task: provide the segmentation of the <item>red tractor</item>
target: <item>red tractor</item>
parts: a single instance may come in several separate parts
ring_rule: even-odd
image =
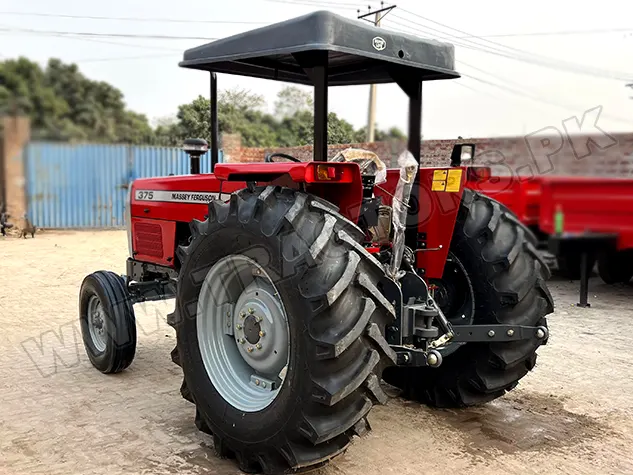
[[[101,270],[86,277],[80,289],[80,318],[86,350],[93,365],[104,373],[118,373],[130,365],[135,355],[136,335],[133,303],[175,297],[175,311],[167,319],[177,332],[177,345],[171,356],[184,372],[181,395],[196,406],[196,427],[212,436],[219,456],[236,458],[242,471],[274,473],[318,467],[344,451],[355,436],[369,431],[368,415],[374,404],[387,402],[381,380],[402,389],[402,395],[437,407],[463,407],[490,401],[510,390],[535,366],[537,348],[548,341],[547,317],[554,305],[545,283],[550,273],[536,251],[531,233],[502,205],[465,187],[478,170],[460,163],[474,154],[473,145],[456,145],[449,168],[419,168],[423,81],[457,78],[452,45],[391,32],[325,12],[317,12],[187,50],[179,66],[211,72],[211,174],[200,174],[200,159],[208,149],[205,140],[186,140],[192,175],[139,179],[131,185],[128,209],[129,258],[125,277]],[[308,163],[278,152],[255,164],[218,163],[217,73],[229,73],[314,86],[314,157]],[[327,120],[328,87],[396,82],[409,97],[408,151],[399,158],[399,168],[389,169],[374,153],[349,149],[328,160]]]

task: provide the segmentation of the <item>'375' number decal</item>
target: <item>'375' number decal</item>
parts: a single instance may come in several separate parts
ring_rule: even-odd
[[[153,191],[150,191],[138,190],[136,194],[136,199],[139,200],[152,200],[153,198]]]

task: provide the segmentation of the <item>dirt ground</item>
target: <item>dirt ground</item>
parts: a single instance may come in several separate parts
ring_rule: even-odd
[[[127,249],[125,233],[120,231],[44,233],[32,239],[0,239],[0,474],[99,474],[238,474],[235,463],[214,457],[211,438],[198,432],[193,424],[194,408],[179,396],[180,369],[171,363],[169,353],[174,345],[174,332],[164,321],[174,301],[135,306],[140,327],[137,356],[131,367],[120,375],[104,376],[92,368],[83,350],[77,320],[77,296],[83,276],[101,267],[123,273]],[[541,348],[536,369],[522,381],[518,388],[499,400],[480,408],[458,411],[434,410],[395,398],[387,406],[374,409],[369,417],[374,431],[353,444],[347,453],[319,471],[318,475],[451,473],[470,474],[562,474],[633,473],[633,286],[606,286],[595,277],[590,284],[592,308],[577,308],[577,284],[554,279],[549,283],[556,302],[556,311],[549,319],[551,334],[548,346]]]

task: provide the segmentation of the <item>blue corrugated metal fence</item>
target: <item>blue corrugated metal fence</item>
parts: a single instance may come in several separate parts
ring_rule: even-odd
[[[44,228],[101,228],[125,226],[125,205],[127,197],[128,184],[135,178],[189,174],[189,157],[179,148],[117,145],[81,144],[76,145],[44,142],[33,142],[28,145],[26,157],[26,181],[29,219],[37,226]],[[201,161],[201,172],[210,173],[210,159],[206,154]]]

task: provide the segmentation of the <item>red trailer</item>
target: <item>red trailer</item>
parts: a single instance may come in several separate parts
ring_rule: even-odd
[[[587,306],[587,282],[589,272],[597,261],[599,275],[605,283],[629,282],[633,275],[633,179],[597,177],[545,176],[537,177],[509,177],[492,176],[482,167],[484,173],[470,174],[467,186],[497,200],[511,209],[524,224],[531,228],[534,232],[556,257],[559,272],[566,277],[581,280],[581,306]],[[555,221],[557,212],[562,216],[562,232],[557,232]]]

